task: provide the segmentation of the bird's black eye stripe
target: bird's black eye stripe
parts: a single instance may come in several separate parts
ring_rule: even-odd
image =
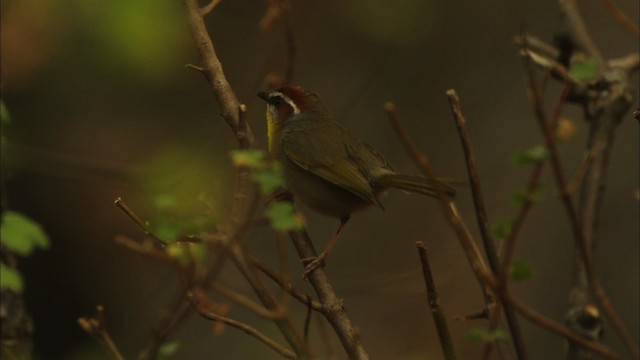
[[[270,103],[275,106],[278,107],[281,105],[283,100],[281,96],[279,95],[274,95],[269,98],[269,103]]]

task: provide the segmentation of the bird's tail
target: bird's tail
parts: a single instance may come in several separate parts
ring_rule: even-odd
[[[425,177],[414,175],[392,173],[383,175],[379,180],[381,185],[384,187],[389,187],[426,195],[434,197],[438,196],[436,190]],[[455,183],[455,181],[439,178],[435,179],[442,185],[444,193],[448,196],[453,198],[455,195],[455,191],[451,185]]]

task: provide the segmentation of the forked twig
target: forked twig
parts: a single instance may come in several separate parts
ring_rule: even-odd
[[[279,344],[274,340],[269,337],[252,326],[216,313],[207,308],[203,305],[203,301],[190,292],[186,296],[201,316],[210,320],[221,322],[227,325],[237,328],[254,337],[284,357],[290,359],[296,359],[298,358],[295,353]]]
[[[586,279],[590,286],[594,297],[609,319],[630,352],[636,359],[639,355],[638,348],[623,322],[613,307],[602,284],[596,274],[594,269],[591,245],[586,240],[576,208],[571,197],[563,167],[561,163],[556,144],[554,140],[553,132],[547,121],[539,91],[536,85],[532,67],[529,61],[525,58],[525,67],[527,78],[527,86],[531,95],[531,99],[535,116],[543,134],[545,143],[550,155],[550,159],[557,188],[568,216],[574,239],[583,267]]]
[[[106,319],[104,306],[98,304],[97,309],[97,317],[79,317],[78,322],[79,326],[86,332],[99,340],[116,360],[124,360],[124,358],[114,342],[106,327]]]
[[[517,300],[499,284],[499,280],[485,270],[481,276],[490,287],[494,289],[504,303],[509,303],[518,313],[532,322],[546,329],[563,336],[582,347],[608,359],[612,359],[621,360],[623,357],[604,344],[590,340],[577,333],[566,326],[561,324],[554,320],[540,313],[523,303]]]

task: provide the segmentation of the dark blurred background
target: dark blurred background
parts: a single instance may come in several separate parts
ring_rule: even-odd
[[[27,214],[45,227],[53,247],[20,260],[26,283],[25,297],[36,325],[35,342],[38,359],[107,359],[100,346],[75,324],[79,316],[93,314],[97,303],[106,306],[109,328],[125,355],[133,359],[148,342],[151,327],[162,313],[179,285],[170,269],[116,245],[112,239],[120,233],[139,240],[141,231],[112,204],[119,195],[145,220],[153,216],[153,199],[164,191],[180,189],[188,202],[210,201],[219,219],[230,209],[233,169],[228,156],[235,143],[204,78],[183,65],[199,62],[185,24],[181,1],[124,0],[104,1],[21,1],[2,1],[2,98],[11,114],[11,123],[5,128],[7,165],[3,167],[10,208]],[[513,166],[512,154],[543,142],[527,99],[522,62],[512,40],[523,28],[549,42],[563,22],[556,1],[431,1],[294,1],[290,13],[298,52],[295,61],[295,82],[321,94],[336,117],[387,157],[400,171],[416,172],[381,110],[385,101],[395,101],[403,119],[440,174],[465,180],[464,159],[445,95],[449,87],[458,90],[477,154],[491,222],[513,216],[517,209],[510,197],[527,183],[530,168]],[[329,259],[328,271],[362,335],[366,347],[376,359],[411,359],[440,358],[441,354],[426,301],[414,241],[426,241],[444,309],[450,318],[482,310],[483,303],[478,286],[456,238],[445,222],[436,201],[392,191],[383,200],[387,211],[375,209],[354,216]],[[599,232],[597,268],[611,299],[634,335],[638,339],[639,278],[638,125],[629,115],[621,124],[616,137]],[[265,147],[264,104],[254,95],[265,88],[268,74],[283,75],[286,63],[286,44],[282,22],[263,32],[258,25],[266,10],[266,1],[223,1],[206,20],[227,76],[241,102],[248,104],[248,120]],[[531,266],[534,277],[511,287],[518,298],[554,319],[563,319],[571,280],[572,236],[549,172],[545,169],[546,196],[530,213],[519,240],[515,257]],[[194,316],[175,338],[180,342],[177,359],[226,358],[280,358],[261,344],[232,327],[216,337],[211,323]],[[578,2],[594,38],[607,58],[639,51],[637,40],[625,33],[599,1]],[[561,338],[521,320],[531,358],[562,358],[565,344]],[[575,137],[560,147],[567,174],[574,174],[582,160],[587,130],[579,109],[568,105],[564,114],[579,126]],[[461,321],[450,323],[460,358],[475,358],[483,343],[467,340],[469,332],[486,322]],[[276,255],[274,232],[257,227],[246,240],[251,251],[272,262]],[[317,247],[322,247],[338,223],[302,209]],[[282,341],[273,325],[235,306],[228,315],[252,324]],[[463,216],[477,236],[469,190],[462,188],[457,199]],[[638,0],[617,0],[617,5],[637,22]],[[249,292],[229,266],[222,277],[230,287]],[[302,271],[289,248],[293,277],[303,290],[313,292],[297,275]],[[551,109],[561,89],[555,83],[547,90],[546,108]],[[625,351],[609,328],[604,341],[619,351]],[[296,317],[302,325],[305,309],[296,306]],[[344,357],[336,339],[330,340],[339,358]]]

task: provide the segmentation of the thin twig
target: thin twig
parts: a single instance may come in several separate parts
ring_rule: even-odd
[[[434,281],[428,257],[427,250],[423,242],[419,241],[416,244],[421,262],[424,280],[427,293],[428,302],[438,334],[441,346],[445,359],[450,360],[456,359],[456,355],[455,351],[444,312],[440,306],[440,301]]]
[[[597,60],[600,67],[601,72],[604,65],[604,58],[590,35],[586,25],[580,14],[576,1],[577,0],[558,0],[562,11],[568,22],[574,38],[577,42],[589,55]]]
[[[586,278],[596,300],[607,316],[630,352],[635,358],[639,357],[637,346],[617,313],[611,304],[602,284],[597,276],[593,265],[592,250],[584,235],[578,215],[567,186],[566,179],[552,131],[547,122],[540,95],[536,85],[531,64],[525,59],[525,65],[527,77],[527,84],[531,97],[534,113],[543,134],[546,146],[550,154],[550,159],[557,188],[560,193],[561,199],[567,213],[572,230],[576,247],[579,252]]]
[[[338,337],[349,358],[353,360],[364,360],[369,359],[368,354],[363,345],[361,340],[359,331],[352,322],[343,303],[343,300],[338,297],[324,268],[325,267],[319,267],[310,273],[308,279],[315,291],[324,310],[323,314],[331,326]],[[300,259],[317,257],[317,253],[305,229],[301,230],[288,232]]]
[[[483,198],[477,166],[477,162],[460,103],[459,97],[454,89],[451,89],[446,92],[451,108],[462,145],[467,165],[469,181],[470,182],[477,220],[490,269],[495,274],[502,277],[500,274],[504,272],[499,259],[494,240],[489,228],[489,223]],[[508,304],[503,304],[503,308],[516,353],[519,359],[524,360],[528,358],[526,351],[522,333],[515,314]],[[497,328],[498,324],[499,311],[496,311],[492,327]],[[488,342],[485,353],[489,354],[494,342]]]
[[[151,230],[147,222],[142,221],[140,217],[132,210],[128,206],[120,196],[115,200],[114,205],[120,209],[133,221],[142,229],[144,233],[154,239],[159,245],[164,246],[164,242],[155,235]]]
[[[117,360],[124,360],[124,358],[114,342],[106,327],[106,319],[104,306],[98,304],[97,309],[97,316],[92,318],[88,317],[79,317],[78,322],[79,326],[86,332],[100,341],[114,358]]]
[[[429,160],[426,155],[419,150],[413,141],[406,128],[397,114],[395,104],[388,102],[383,106],[385,111],[394,128],[395,132],[414,162],[436,190],[438,194],[438,198],[446,218],[454,230],[457,236],[460,241],[466,256],[475,274],[484,290],[484,283],[480,277],[480,271],[486,270],[486,265],[480,252],[476,244],[473,240],[470,231],[459,214],[459,212],[453,201],[444,195],[444,189],[441,183],[435,179],[437,179],[431,167]],[[491,298],[490,292],[484,292],[486,298]]]
[[[281,318],[289,311],[285,308],[277,309],[273,310],[267,309],[263,306],[252,300],[246,296],[231,289],[218,283],[213,283],[211,286],[213,291],[223,296],[227,299],[239,305],[264,318],[271,320]]]
[[[221,107],[222,116],[231,128],[238,141],[240,148],[247,148],[252,146],[256,139],[246,121],[241,121],[240,111],[239,113],[240,104],[237,98],[225,76],[221,63],[217,56],[216,51],[207,31],[201,11],[196,0],[183,0],[186,8],[187,24],[202,62],[201,66],[206,77],[217,100]]]
[[[284,308],[276,299],[257,272],[257,270],[253,265],[245,252],[239,244],[232,244],[229,254],[231,260],[247,281],[259,299],[266,308],[272,311],[276,312]],[[302,357],[311,357],[310,349],[302,334],[296,329],[291,318],[288,313],[283,313],[282,316],[273,319],[278,328],[297,354]]]
[[[632,35],[636,37],[640,38],[640,28],[623,12],[616,5],[612,0],[602,0],[602,2],[607,9],[613,16],[616,21],[628,32]]]
[[[515,244],[526,217],[534,203],[527,196],[516,217],[510,232],[505,240],[501,258],[503,271],[503,276],[507,275],[508,271],[515,248]],[[555,133],[566,99],[570,91],[571,87],[568,83],[565,83],[565,87],[554,109],[553,115],[550,124],[551,130]],[[533,167],[526,190],[528,194],[533,194],[539,186],[539,181],[544,165],[544,161],[538,161]],[[503,278],[501,281],[505,281]]]
[[[152,336],[150,341],[146,348],[142,353],[140,358],[146,360],[152,360],[157,359],[159,350],[166,341],[171,333],[175,331],[188,319],[189,315],[193,313],[189,304],[186,300],[182,286],[176,292],[174,299],[168,307],[163,316],[159,319],[157,323],[152,329]]]
[[[249,257],[253,264],[262,272],[275,282],[287,293],[306,306],[310,305],[313,310],[321,312],[325,312],[322,304],[316,300],[312,299],[309,295],[303,293],[294,287],[292,283],[286,279],[255,257]]]
[[[221,0],[211,0],[209,3],[200,9],[201,14],[203,17],[207,15],[212,12],[215,8],[216,7],[220,4]]]
[[[254,337],[284,357],[290,359],[296,359],[298,358],[295,353],[279,344],[275,341],[260,331],[249,325],[233,319],[217,314],[203,306],[201,299],[197,299],[195,295],[191,292],[186,295],[187,297],[201,316],[210,320],[221,322],[230,326],[237,328]]]
[[[114,240],[116,244],[120,245],[134,252],[139,254],[159,261],[168,264],[172,266],[179,266],[176,260],[170,257],[166,252],[162,250],[147,244],[142,243],[121,235],[117,235]]]
[[[485,271],[480,275],[484,280],[500,297],[504,303],[509,303],[520,314],[532,322],[546,329],[563,336],[582,347],[608,359],[623,359],[623,357],[605,345],[595,341],[590,340],[577,333],[566,326],[538,312],[521,302],[515,299],[511,294],[500,287],[499,280],[493,277],[489,272]]]

